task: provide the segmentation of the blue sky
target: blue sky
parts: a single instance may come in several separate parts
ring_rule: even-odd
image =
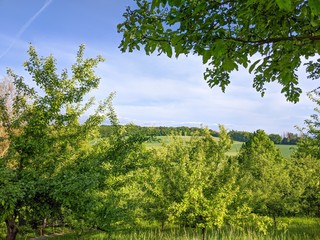
[[[319,82],[307,80],[303,68],[299,70],[300,84],[303,90],[300,102],[296,104],[286,102],[284,96],[280,94],[280,86],[276,84],[268,84],[266,95],[262,98],[252,87],[252,77],[244,68],[232,74],[231,83],[224,94],[219,88],[210,89],[202,78],[205,67],[199,57],[191,55],[177,59],[170,59],[164,56],[146,56],[144,52],[122,53],[118,48],[121,38],[116,29],[117,24],[124,20],[122,15],[127,5],[133,5],[133,0],[0,0],[1,15],[0,50],[0,78],[5,77],[7,67],[12,68],[15,72],[28,78],[22,66],[23,62],[28,59],[27,51],[30,43],[34,45],[40,55],[46,56],[52,53],[60,67],[69,68],[74,61],[76,53],[80,44],[86,44],[86,55],[92,57],[100,54],[106,58],[105,62],[99,65],[97,72],[102,79],[99,88],[91,93],[98,101],[107,97],[109,93],[115,91],[116,95],[114,105],[121,123],[132,122],[139,125],[148,126],[208,126],[213,129],[217,129],[219,124],[223,124],[227,129],[250,131],[263,129],[268,133],[296,132],[294,125],[302,126],[305,119],[311,115],[315,106],[306,96],[307,92],[319,86]]]

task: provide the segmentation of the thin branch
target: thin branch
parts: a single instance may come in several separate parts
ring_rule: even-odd
[[[288,37],[270,38],[258,40],[247,40],[240,38],[231,38],[233,37],[222,38],[225,40],[230,40],[245,43],[259,45],[270,43],[273,43],[285,41],[296,41],[309,40],[318,41],[320,40],[320,36],[291,36],[293,37]]]

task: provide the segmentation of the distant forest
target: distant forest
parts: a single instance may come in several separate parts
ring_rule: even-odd
[[[129,129],[133,132],[150,136],[168,136],[174,133],[179,134],[183,136],[190,136],[196,132],[203,131],[203,129],[198,127],[193,127],[181,126],[177,127],[159,126],[155,126],[149,127],[145,126],[131,125]],[[295,145],[300,137],[297,133],[285,132],[282,136],[279,134],[272,134],[274,133],[268,135],[270,139],[276,144]],[[237,141],[243,142],[247,142],[253,133],[245,131],[230,130],[228,133],[232,140]],[[106,125],[102,125],[100,128],[100,133],[102,137],[106,137],[110,135],[114,130],[116,126]],[[219,137],[219,132],[211,129],[209,129],[211,135],[215,137]]]

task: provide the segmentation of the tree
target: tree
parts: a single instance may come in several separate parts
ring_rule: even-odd
[[[3,112],[6,112],[7,116],[6,117],[8,120],[12,118],[13,112],[13,108],[12,110],[13,104],[13,100],[16,96],[16,93],[14,85],[12,81],[9,77],[5,77],[0,83],[0,92],[1,106]],[[9,143],[7,139],[7,133],[5,127],[5,123],[1,122],[0,123],[0,140],[1,138],[0,145],[0,157],[4,156],[6,153],[9,147]]]
[[[287,133],[283,133],[283,135],[282,139],[281,144],[288,144],[295,145],[299,139],[299,138],[298,134],[293,133],[289,132],[285,132]]]
[[[308,180],[302,181],[302,185],[305,189],[303,194],[301,198],[302,207],[306,213],[318,216],[320,216],[320,177],[319,173],[320,169],[320,108],[319,110],[320,102],[320,88],[314,90],[308,94],[309,98],[318,105],[314,109],[314,114],[311,115],[310,118],[305,120],[305,127],[299,128],[302,136],[298,141],[296,149],[294,155],[295,164],[305,170],[304,172],[300,173],[296,179],[306,179]]]
[[[130,52],[143,46],[146,54],[150,54],[157,50],[161,54],[165,54],[169,57],[174,56],[193,54],[201,56],[204,64],[208,66],[204,74],[205,79],[210,87],[220,86],[223,91],[230,82],[230,73],[241,66],[254,73],[253,87],[263,96],[266,90],[265,84],[271,82],[278,82],[282,87],[281,91],[289,101],[297,102],[302,91],[299,87],[299,81],[296,71],[302,64],[301,56],[307,59],[320,52],[320,6],[317,0],[274,0],[270,1],[258,0],[247,1],[219,0],[208,1],[204,0],[197,1],[167,0],[135,0],[138,9],[132,10],[129,6],[124,14],[125,21],[118,25],[118,31],[124,34],[120,46],[121,50]],[[307,63],[307,72],[310,78],[314,79],[319,78],[320,60],[312,60]]]
[[[70,78],[66,69],[62,71],[61,75],[57,74],[56,61],[52,56],[39,58],[34,48],[31,45],[28,52],[30,57],[24,64],[26,70],[39,88],[28,87],[23,77],[16,75],[12,70],[8,70],[8,75],[13,81],[16,93],[12,103],[12,111],[11,116],[7,106],[9,94],[1,95],[0,104],[0,122],[6,133],[6,139],[0,139],[8,141],[9,147],[6,153],[0,159],[0,219],[5,221],[7,228],[7,239],[15,239],[18,229],[17,219],[31,223],[35,221],[35,226],[39,224],[38,220],[43,219],[55,213],[61,213],[61,206],[68,206],[74,189],[69,189],[69,194],[59,199],[60,190],[65,187],[59,177],[60,171],[64,170],[64,166],[82,159],[90,159],[89,157],[95,150],[94,137],[98,132],[99,125],[107,116],[107,106],[111,103],[112,95],[98,106],[95,112],[81,125],[78,118],[93,104],[93,99],[82,105],[85,95],[91,90],[98,86],[100,78],[95,75],[94,68],[104,59],[101,57],[84,59],[84,46],[81,45],[77,54],[76,63],[72,65],[72,74]],[[85,181],[80,183],[90,187]]]
[[[158,157],[157,165],[158,171],[153,169],[154,175],[148,179],[155,180],[146,183],[145,185],[151,196],[154,200],[152,205],[153,213],[162,224],[167,221],[188,227],[194,227],[202,229],[203,239],[207,228],[214,226],[219,228],[225,223],[225,219],[228,214],[228,209],[237,193],[237,187],[235,183],[237,175],[237,166],[227,157],[226,153],[230,148],[232,142],[224,128],[220,126],[220,137],[218,141],[212,136],[207,128],[201,133],[195,134],[187,141],[182,139],[181,136],[173,136],[172,140],[161,148]]]
[[[148,167],[152,165],[150,153],[143,143],[151,138],[147,135],[138,131],[133,131],[137,126],[130,124],[121,127],[118,122],[115,125],[115,132],[109,136],[106,142],[108,147],[103,147],[99,159],[106,159],[103,168],[103,174],[104,180],[96,193],[100,203],[92,209],[96,223],[100,230],[109,231],[120,226],[124,228],[136,227],[143,221],[144,215],[141,208],[144,204],[145,200],[142,192],[140,183],[144,183],[144,176],[149,174]]]
[[[282,140],[282,137],[278,134],[269,134],[269,137],[271,141],[275,144],[281,144]]]
[[[238,156],[240,172],[239,182],[241,195],[240,194],[241,202],[247,203],[254,213],[263,216],[272,216],[276,225],[276,217],[286,212],[287,200],[289,200],[285,197],[290,195],[290,179],[288,173],[285,168],[285,163],[279,150],[275,146],[266,133],[262,130],[257,130],[241,148]]]
[[[317,159],[320,159],[320,108],[319,110],[320,102],[320,88],[318,88],[309,93],[308,94],[309,98],[314,102],[316,103],[317,107],[314,108],[314,114],[311,115],[310,119],[306,119],[305,122],[306,127],[298,128],[298,130],[300,130],[302,136],[299,140],[297,146],[298,147],[296,153],[300,156],[305,156],[309,155]]]
[[[247,142],[250,137],[250,136],[252,133],[244,131],[240,131],[232,130],[228,132],[228,133],[232,140],[237,141],[243,142]]]
[[[320,216],[320,161],[311,155],[302,155],[297,152],[288,160],[288,167],[290,175],[292,190],[290,197],[290,205],[295,211],[293,212],[309,216],[318,217]]]

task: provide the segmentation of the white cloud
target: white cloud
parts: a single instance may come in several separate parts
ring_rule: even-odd
[[[203,80],[202,73],[204,69],[199,58],[193,56],[177,60],[154,56],[148,57],[138,54],[129,56],[125,53],[121,59],[121,63],[105,63],[100,71],[104,77],[102,88],[118,91],[115,103],[119,115],[138,124],[178,125],[183,124],[193,125],[195,123],[207,125],[225,124],[231,129],[254,131],[259,128],[264,129],[268,132],[274,132],[295,131],[294,125],[301,125],[305,116],[309,116],[312,109],[310,101],[303,95],[300,102],[296,104],[286,102],[284,97],[280,92],[278,84],[269,84],[264,99],[252,87],[252,77],[243,69],[233,74],[230,85],[223,94],[219,88],[210,89]],[[162,71],[167,71],[163,74],[153,74]]]

